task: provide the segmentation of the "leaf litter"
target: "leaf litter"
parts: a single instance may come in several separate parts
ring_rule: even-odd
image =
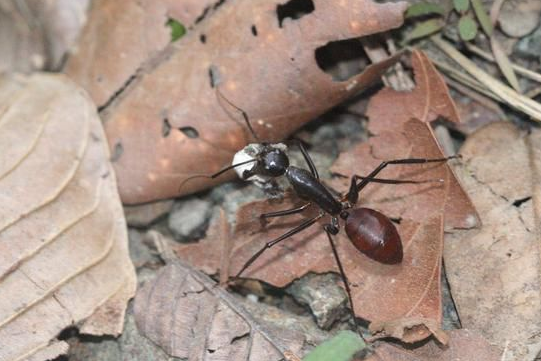
[[[449,281],[462,325],[467,328],[481,332],[490,342],[507,351],[501,360],[515,360],[534,359],[541,349],[541,330],[537,321],[541,316],[539,246],[541,239],[540,226],[541,134],[536,128],[529,134],[524,134],[509,123],[500,122],[483,127],[470,136],[461,149],[464,166],[456,169],[457,174],[468,189],[483,223],[483,229],[448,234],[444,257]]]
[[[407,342],[419,341],[433,334],[444,344],[447,338],[441,331],[441,294],[440,283],[444,228],[471,228],[479,224],[475,208],[446,164],[422,165],[392,167],[381,173],[383,178],[428,181],[420,184],[394,185],[371,184],[361,194],[361,205],[375,208],[400,221],[397,225],[405,250],[404,261],[398,265],[383,265],[364,256],[352,245],[343,232],[336,236],[338,252],[351,285],[356,315],[371,322],[371,330],[380,336],[392,336]],[[444,157],[427,123],[443,115],[458,122],[457,113],[443,81],[422,53],[413,53],[418,88],[412,92],[404,94],[385,89],[373,97],[369,105],[370,127],[377,135],[341,154],[331,170],[344,176],[330,183],[342,192],[347,189],[352,170],[357,174],[366,175],[384,160],[412,157],[425,158],[439,158]],[[281,288],[309,272],[320,273],[337,271],[328,241],[321,226],[315,226],[291,237],[268,250],[244,273],[243,277],[261,280]],[[301,204],[295,197],[286,196],[282,202],[269,200],[252,202],[241,207],[237,213],[237,225],[231,237],[235,241],[230,258],[230,274],[236,274],[247,260],[267,242],[286,232],[311,214],[293,215],[284,220],[273,219],[262,225],[258,215],[266,212],[292,208]],[[217,239],[208,237],[197,244],[177,246],[177,255],[209,273],[217,273],[220,247],[210,245]],[[387,109],[400,109],[403,104],[406,111],[398,113],[397,123],[391,126]],[[201,250],[211,248],[212,252],[202,257]],[[383,107],[383,99],[394,107]],[[381,127],[378,122],[384,122],[387,126]]]
[[[269,325],[263,326],[246,311],[239,301],[208,277],[186,265],[176,258],[170,249],[166,240],[155,231],[148,235],[154,240],[168,264],[160,270],[156,278],[146,283],[136,294],[134,310],[137,325],[140,332],[159,345],[171,356],[190,359],[207,360],[225,359],[230,360],[283,360],[285,355],[289,354],[289,360],[302,348],[305,336],[291,329],[281,328],[270,329]]]
[[[48,359],[66,351],[68,345],[55,339],[64,328],[80,323],[82,332],[95,335],[108,334],[117,335],[121,332],[127,300],[133,296],[135,289],[135,275],[127,250],[127,238],[125,224],[101,124],[92,103],[82,91],[63,76],[37,74],[29,77],[5,75],[0,79],[0,89],[10,88],[10,92],[1,92],[0,145],[1,152],[0,187],[3,206],[0,210],[0,346],[0,360]]]
[[[279,0],[225,1],[215,12],[182,38],[168,47],[158,58],[142,67],[130,82],[102,112],[111,149],[122,149],[122,153],[114,163],[123,203],[138,203],[192,193],[232,178],[232,173],[216,179],[200,178],[184,183],[179,194],[179,186],[191,176],[214,173],[229,164],[234,154],[253,140],[237,107],[245,111],[259,137],[267,141],[282,140],[305,123],[378,80],[385,70],[397,60],[396,56],[365,68],[363,72],[343,81],[336,81],[318,66],[314,52],[332,42],[362,37],[402,25],[406,2],[379,4],[370,0],[359,0],[337,3],[324,0],[313,0],[314,10],[295,20],[288,17],[279,22],[277,7],[284,2]],[[217,87],[223,96],[217,95]]]

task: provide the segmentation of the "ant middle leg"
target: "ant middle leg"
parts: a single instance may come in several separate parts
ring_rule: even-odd
[[[310,219],[306,220],[294,228],[273,240],[268,242],[246,262],[238,273],[235,277],[237,278],[254,262],[264,253],[264,251],[272,247],[282,241],[300,232],[314,224],[326,214],[321,212],[319,215]]]
[[[314,164],[308,152],[304,147],[304,146],[301,141],[297,141],[297,144],[305,160],[308,165],[311,172],[314,177],[319,180],[319,175],[317,169]]]
[[[302,212],[311,205],[311,201],[301,206],[291,209],[285,210],[266,213],[260,215],[260,218],[264,219],[274,217],[279,217],[294,214],[300,213]]]

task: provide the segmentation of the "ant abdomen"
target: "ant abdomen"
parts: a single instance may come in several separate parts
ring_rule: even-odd
[[[348,216],[346,220],[345,230],[349,238],[356,248],[367,256],[379,262],[387,264],[397,264],[401,262],[403,258],[403,250],[401,240],[397,230],[395,226],[390,219],[381,213],[372,209],[366,208],[358,208],[356,209],[348,210]]]

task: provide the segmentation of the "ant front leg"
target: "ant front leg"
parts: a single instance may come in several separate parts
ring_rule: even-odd
[[[296,139],[294,139],[295,144],[298,146],[310,170],[310,171],[315,178],[319,180],[319,175],[317,169],[314,164],[308,152],[300,140]]]

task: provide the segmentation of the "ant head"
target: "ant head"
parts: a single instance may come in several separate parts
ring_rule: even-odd
[[[264,175],[272,177],[278,177],[284,175],[286,171],[289,166],[289,161],[288,157],[283,150],[277,147],[273,147],[272,145],[266,148],[261,154],[260,167],[260,172]]]

